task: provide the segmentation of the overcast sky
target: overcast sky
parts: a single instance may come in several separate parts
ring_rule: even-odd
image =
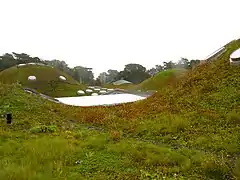
[[[25,53],[45,59],[57,59],[66,61],[70,67],[78,65],[93,67],[95,75],[110,69],[122,70],[127,63],[138,63],[143,65],[148,68],[152,67],[156,64],[160,64],[164,61],[177,61],[181,57],[202,59],[231,40],[240,38],[240,16],[239,12],[240,0],[127,0],[0,0],[0,20],[1,24],[0,33],[0,53],[10,52]]]

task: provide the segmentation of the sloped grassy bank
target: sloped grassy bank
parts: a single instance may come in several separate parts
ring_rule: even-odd
[[[79,83],[71,77],[65,73],[55,68],[49,67],[50,66],[32,65],[26,65],[22,67],[15,67],[17,66],[12,67],[0,72],[0,82],[6,84],[10,84],[19,82],[22,86],[26,88],[30,88],[34,89],[39,92],[45,94],[49,96],[56,97],[73,96],[77,96],[77,91],[81,89],[83,90],[86,89],[85,85]],[[30,81],[28,80],[28,76],[34,76],[38,79],[35,81]],[[63,76],[67,79],[64,81],[59,79],[59,76]]]
[[[134,88],[133,86],[132,89],[137,89],[145,91],[150,90],[158,90],[165,87],[170,82],[175,80],[175,81],[186,73],[189,70],[178,68],[174,69],[172,69],[164,71],[158,73],[152,77],[144,81],[138,85],[137,84]]]
[[[8,127],[2,120],[0,131],[1,135],[0,148],[0,179],[116,179],[145,179],[149,178],[164,179],[235,179],[240,178],[240,113],[240,66],[229,66],[229,55],[236,49],[240,47],[240,40],[229,43],[225,53],[212,63],[203,64],[176,81],[171,81],[167,87],[162,89],[156,94],[146,100],[131,104],[110,107],[78,108],[52,103],[35,96],[26,94],[14,85],[6,86],[0,86],[0,100],[2,112],[12,111],[14,116],[14,123]]]

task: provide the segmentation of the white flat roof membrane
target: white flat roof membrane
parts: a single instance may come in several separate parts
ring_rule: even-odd
[[[94,106],[109,105],[113,105],[125,103],[132,102],[145,99],[147,97],[143,97],[131,94],[116,94],[112,95],[108,95],[90,96],[74,97],[70,97],[56,98],[54,98],[60,101],[60,102],[68,105],[79,106]]]
[[[238,49],[231,54],[230,57],[232,59],[236,59],[240,58],[240,48]]]

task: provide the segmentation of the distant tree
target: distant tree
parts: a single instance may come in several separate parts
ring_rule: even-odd
[[[101,84],[105,84],[107,81],[108,74],[109,73],[103,72],[99,74],[98,79],[100,80]]]
[[[12,53],[16,59],[17,62],[18,60],[18,63],[25,63],[23,64],[31,62],[32,58],[31,59],[30,55],[23,53],[21,53],[19,54],[14,52]]]
[[[125,74],[125,72],[124,71],[120,71],[117,76],[116,78],[117,80],[126,79]]]
[[[164,67],[161,65],[155,65],[156,70],[159,72],[164,70]]]
[[[74,78],[74,73],[75,75],[74,69],[69,68],[67,63],[64,61],[56,60],[57,59],[53,60],[46,60],[41,62],[48,65],[49,65],[60,70],[64,72],[70,76]]]
[[[177,67],[179,67],[187,69],[191,69],[195,67],[199,64],[200,64],[200,60],[189,60],[186,58],[180,58],[182,59],[178,61]]]
[[[170,61],[169,62],[165,62],[163,63],[164,65],[163,64],[164,70],[167,70],[172,69],[176,67],[176,64],[174,62]]]
[[[150,68],[152,69],[147,70],[147,73],[151,76],[155,76],[153,75],[157,74],[157,70],[154,68]]]
[[[92,85],[97,86],[101,86],[102,85],[100,80],[99,77],[95,80],[94,79]]]
[[[154,65],[156,66],[148,70],[147,71],[149,75],[153,76],[158,73],[164,70],[164,67],[160,65]]]
[[[6,60],[15,60],[14,56],[13,55],[9,53],[6,53],[4,54],[0,57]]]
[[[119,80],[118,77],[119,72],[116,70],[109,69],[107,72],[103,72],[99,74],[98,78],[99,78],[102,84],[112,83],[113,82]]]
[[[200,64],[201,61],[199,60],[191,60],[189,64],[191,68],[193,68]]]
[[[124,79],[133,83],[139,83],[150,77],[150,76],[147,72],[145,67],[139,64],[129,64],[125,65],[125,67],[123,71],[119,72],[118,76],[116,77],[119,79]]]
[[[80,83],[87,84],[91,84],[94,78],[93,71],[92,73],[92,68],[90,68],[79,66],[77,66],[73,68],[74,74],[74,79],[78,80]]]
[[[36,63],[41,62],[40,58],[36,57],[32,57],[29,55],[25,53],[17,53],[13,52],[12,54],[8,53],[6,53],[1,56],[0,57],[0,70],[3,70],[16,65],[19,64],[23,64],[27,63],[34,62]]]
[[[107,72],[108,73],[106,82],[109,83],[119,80],[117,78],[119,72],[116,70],[109,69]]]
[[[38,57],[32,57],[32,61],[38,63],[42,63],[42,60]]]
[[[17,64],[23,64],[32,62],[35,63],[39,63],[41,62],[40,58],[36,57],[32,57],[29,55],[25,53],[16,53],[14,52],[12,53],[15,58],[15,59],[17,62]]]
[[[188,69],[192,68],[190,66],[190,63],[188,59],[186,58],[181,58],[176,65],[176,67],[181,68]]]
[[[6,53],[1,56],[0,57],[0,70],[3,70],[13,66],[17,64],[18,63],[15,59],[13,55],[8,53]]]
[[[69,68],[66,62],[64,61],[62,61],[54,59],[55,60],[49,60],[51,61],[48,60],[44,62],[47,63],[47,64],[56,68],[62,71],[66,72]]]

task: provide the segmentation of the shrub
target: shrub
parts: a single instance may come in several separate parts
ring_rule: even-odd
[[[236,163],[235,167],[234,172],[233,172],[237,179],[240,179],[240,160],[239,158],[236,162]]]
[[[114,130],[110,131],[110,137],[115,141],[119,140],[121,138],[122,134],[120,131],[119,131]]]
[[[91,136],[86,139],[86,141],[85,146],[90,149],[96,149],[100,150],[104,149],[109,139],[108,138],[106,135],[101,134],[96,136]]]
[[[191,164],[191,162],[189,158],[180,153],[174,151],[167,147],[161,146],[157,146],[152,144],[141,142],[121,140],[119,143],[112,145],[109,146],[108,150],[112,152],[121,154],[121,156],[126,156],[137,166],[141,165],[153,170],[157,168],[162,172],[167,173],[173,173],[181,171],[186,171],[190,168]]]
[[[51,133],[56,132],[57,128],[57,126],[53,125],[49,126],[43,125],[39,125],[41,126],[36,126],[31,128],[30,131],[32,133]]]
[[[228,123],[233,124],[240,124],[240,114],[236,112],[230,112],[229,114],[228,112],[227,119]]]
[[[143,122],[138,126],[136,132],[139,134],[137,135],[143,136],[147,134],[149,135],[158,136],[164,134],[164,135],[177,133],[186,130],[189,124],[189,122],[187,118],[183,118],[179,116],[175,115],[166,115],[162,114],[161,116],[147,121]]]
[[[230,170],[226,163],[223,161],[222,161],[219,159],[213,157],[209,157],[202,162],[202,166],[207,177],[211,178],[212,180],[212,178],[219,179],[225,179],[225,177],[229,171]]]

